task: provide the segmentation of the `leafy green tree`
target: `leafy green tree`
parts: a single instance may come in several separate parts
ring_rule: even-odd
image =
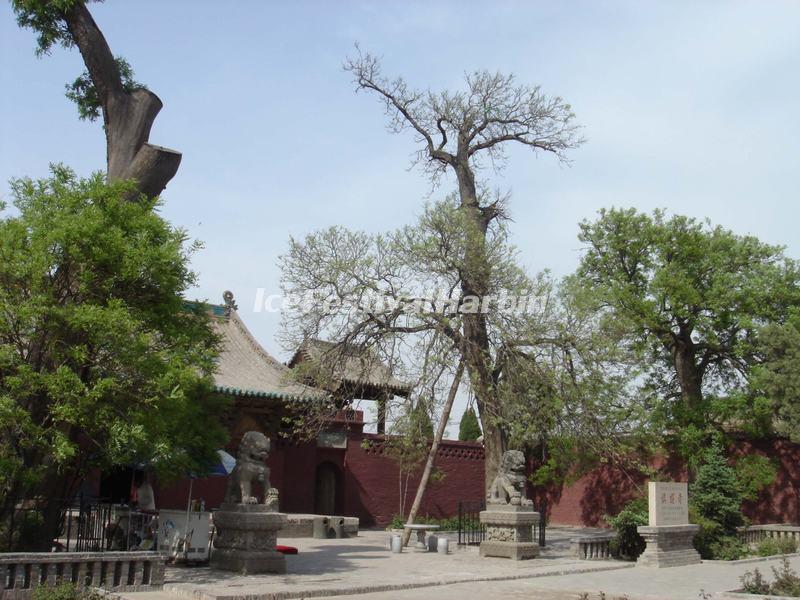
[[[127,201],[136,184],[132,182],[105,183],[101,174],[80,180],[68,168],[53,166],[51,178],[40,180],[20,179],[10,182],[17,214],[2,209],[0,224],[0,512],[0,525],[6,523],[17,502],[25,499],[41,506],[45,518],[39,536],[25,541],[38,548],[49,549],[62,499],[71,497],[78,482],[93,468],[147,462],[165,477],[200,470],[215,459],[214,450],[224,444],[225,432],[217,419],[226,404],[212,392],[211,380],[218,341],[203,305],[187,304],[182,294],[196,282],[188,261],[197,244],[188,244],[185,232],[171,227],[156,213],[156,200]]]
[[[460,422],[459,429],[459,435],[458,439],[462,441],[476,441],[481,435],[481,431],[477,416],[473,408],[469,406],[465,411]]]
[[[679,432],[680,449],[696,462],[707,442],[709,429],[723,430],[725,425],[750,422],[755,405],[736,402],[745,388],[750,367],[757,360],[755,341],[762,325],[784,323],[789,309],[800,299],[797,264],[785,256],[781,247],[764,244],[752,236],[743,236],[682,216],[667,217],[661,210],[649,215],[630,209],[602,210],[597,221],[581,223],[579,239],[586,245],[577,274],[579,281],[595,297],[597,309],[624,331],[621,341],[643,354],[643,364],[650,365],[648,385],[656,399],[654,414],[662,418],[662,429]]]
[[[760,330],[757,348],[761,355],[761,361],[752,370],[750,383],[755,403],[768,408],[770,417],[774,417],[776,430],[794,441],[800,441],[800,316],[797,316],[783,324],[769,324]]]
[[[163,106],[158,96],[134,79],[132,69],[125,59],[114,56],[103,34],[88,9],[84,0],[11,0],[20,27],[31,29],[37,36],[37,56],[49,54],[54,46],[68,48],[77,47],[87,68],[73,83],[66,86],[66,96],[76,103],[81,119],[95,120],[102,113],[107,145],[107,175],[109,180],[134,180],[138,184],[128,192],[130,198],[136,198],[140,192],[149,198],[157,197],[176,173],[182,158],[179,152],[149,143],[150,132],[156,117]]]

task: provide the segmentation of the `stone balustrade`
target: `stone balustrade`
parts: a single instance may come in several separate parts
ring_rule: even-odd
[[[606,560],[612,558],[611,544],[616,538],[616,534],[611,532],[572,537],[570,546],[571,554],[581,560]]]
[[[153,552],[135,552],[5,553],[0,555],[0,590],[3,600],[26,600],[31,597],[35,588],[44,585],[55,585],[59,583],[72,583],[81,588],[99,588],[110,591],[149,591],[163,587],[166,555]]]
[[[753,525],[746,527],[741,527],[737,530],[741,541],[747,544],[757,544],[763,540],[769,538],[782,539],[780,538],[793,539],[800,543],[800,526],[792,525],[770,524],[764,525]]]

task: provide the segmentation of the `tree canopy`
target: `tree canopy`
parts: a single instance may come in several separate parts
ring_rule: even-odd
[[[187,303],[182,295],[196,280],[187,263],[197,244],[189,243],[184,231],[172,228],[155,212],[155,200],[126,201],[136,184],[132,182],[106,183],[100,174],[81,180],[67,168],[54,166],[51,177],[43,180],[17,179],[10,184],[18,215],[5,211],[0,222],[0,478],[0,501],[5,519],[20,498],[39,498],[51,507],[74,492],[74,484],[92,468],[145,462],[166,476],[202,470],[215,459],[214,450],[224,443],[225,433],[217,418],[225,404],[212,393],[211,380],[218,341],[204,307]]]
[[[775,430],[779,433],[785,435],[794,441],[800,441],[800,316],[795,316],[783,324],[774,323],[764,326],[759,332],[757,347],[760,357],[760,362],[753,367],[750,378],[750,390],[755,405],[761,407],[762,411],[774,419]]]
[[[752,236],[744,236],[683,216],[667,216],[662,210],[646,215],[633,209],[602,210],[597,221],[581,223],[579,239],[586,245],[575,280],[593,297],[598,311],[619,327],[621,341],[642,354],[655,413],[662,418],[662,431],[676,432],[683,441],[681,446],[695,457],[705,446],[708,429],[719,430],[749,422],[757,405],[740,401],[753,365],[758,361],[757,340],[761,326],[785,323],[790,307],[798,305],[800,280],[796,263],[784,255],[782,248],[765,244]]]

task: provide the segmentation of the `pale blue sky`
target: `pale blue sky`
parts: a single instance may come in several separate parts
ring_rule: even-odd
[[[420,211],[429,187],[421,172],[407,170],[414,146],[410,135],[388,135],[382,109],[374,97],[356,93],[340,65],[357,40],[364,49],[382,56],[387,75],[403,75],[413,86],[440,88],[460,87],[465,70],[488,69],[515,73],[521,82],[540,84],[545,93],[562,96],[572,104],[588,141],[567,169],[548,156],[535,156],[521,148],[510,151],[508,168],[491,182],[512,189],[513,236],[530,271],[549,268],[560,276],[573,270],[578,260],[577,223],[605,206],[633,206],[646,211],[657,207],[702,218],[788,247],[789,255],[800,257],[800,174],[800,2],[760,0],[745,2],[652,1],[490,2],[288,2],[185,0],[110,0],[90,7],[115,53],[127,57],[137,76],[165,101],[150,140],[183,152],[181,169],[164,194],[163,215],[206,244],[193,263],[201,278],[196,297],[219,301],[225,288],[234,291],[247,324],[270,351],[285,359],[275,340],[279,315],[251,313],[256,288],[278,291],[277,256],[286,249],[287,238],[338,223],[374,232],[409,222]],[[9,177],[45,175],[49,161],[62,161],[83,174],[105,167],[104,140],[100,124],[79,121],[74,106],[63,96],[64,85],[84,69],[77,51],[54,50],[51,56],[35,59],[33,33],[17,29],[8,1],[0,4],[0,100],[2,131],[0,150],[0,197],[7,198]]]

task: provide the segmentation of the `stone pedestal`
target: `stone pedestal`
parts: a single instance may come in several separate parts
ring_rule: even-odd
[[[535,558],[539,553],[538,543],[533,540],[532,527],[540,522],[540,515],[530,506],[505,505],[501,504],[495,505],[489,504],[486,511],[480,511],[480,522],[486,526],[486,539],[481,543],[479,552],[480,556],[509,558],[515,560],[521,560]]]
[[[700,529],[699,525],[691,524],[683,525],[643,526],[637,528],[638,533],[643,537],[647,545],[645,550],[636,561],[638,565],[656,567],[660,568],[682,566],[701,563],[701,558],[693,546],[693,538]]]
[[[286,573],[286,563],[284,555],[276,551],[277,533],[286,523],[286,514],[274,512],[269,506],[254,504],[239,504],[223,503],[219,511],[214,513],[214,523],[217,531],[210,560],[210,567],[217,569],[236,571],[244,574],[267,573]]]

